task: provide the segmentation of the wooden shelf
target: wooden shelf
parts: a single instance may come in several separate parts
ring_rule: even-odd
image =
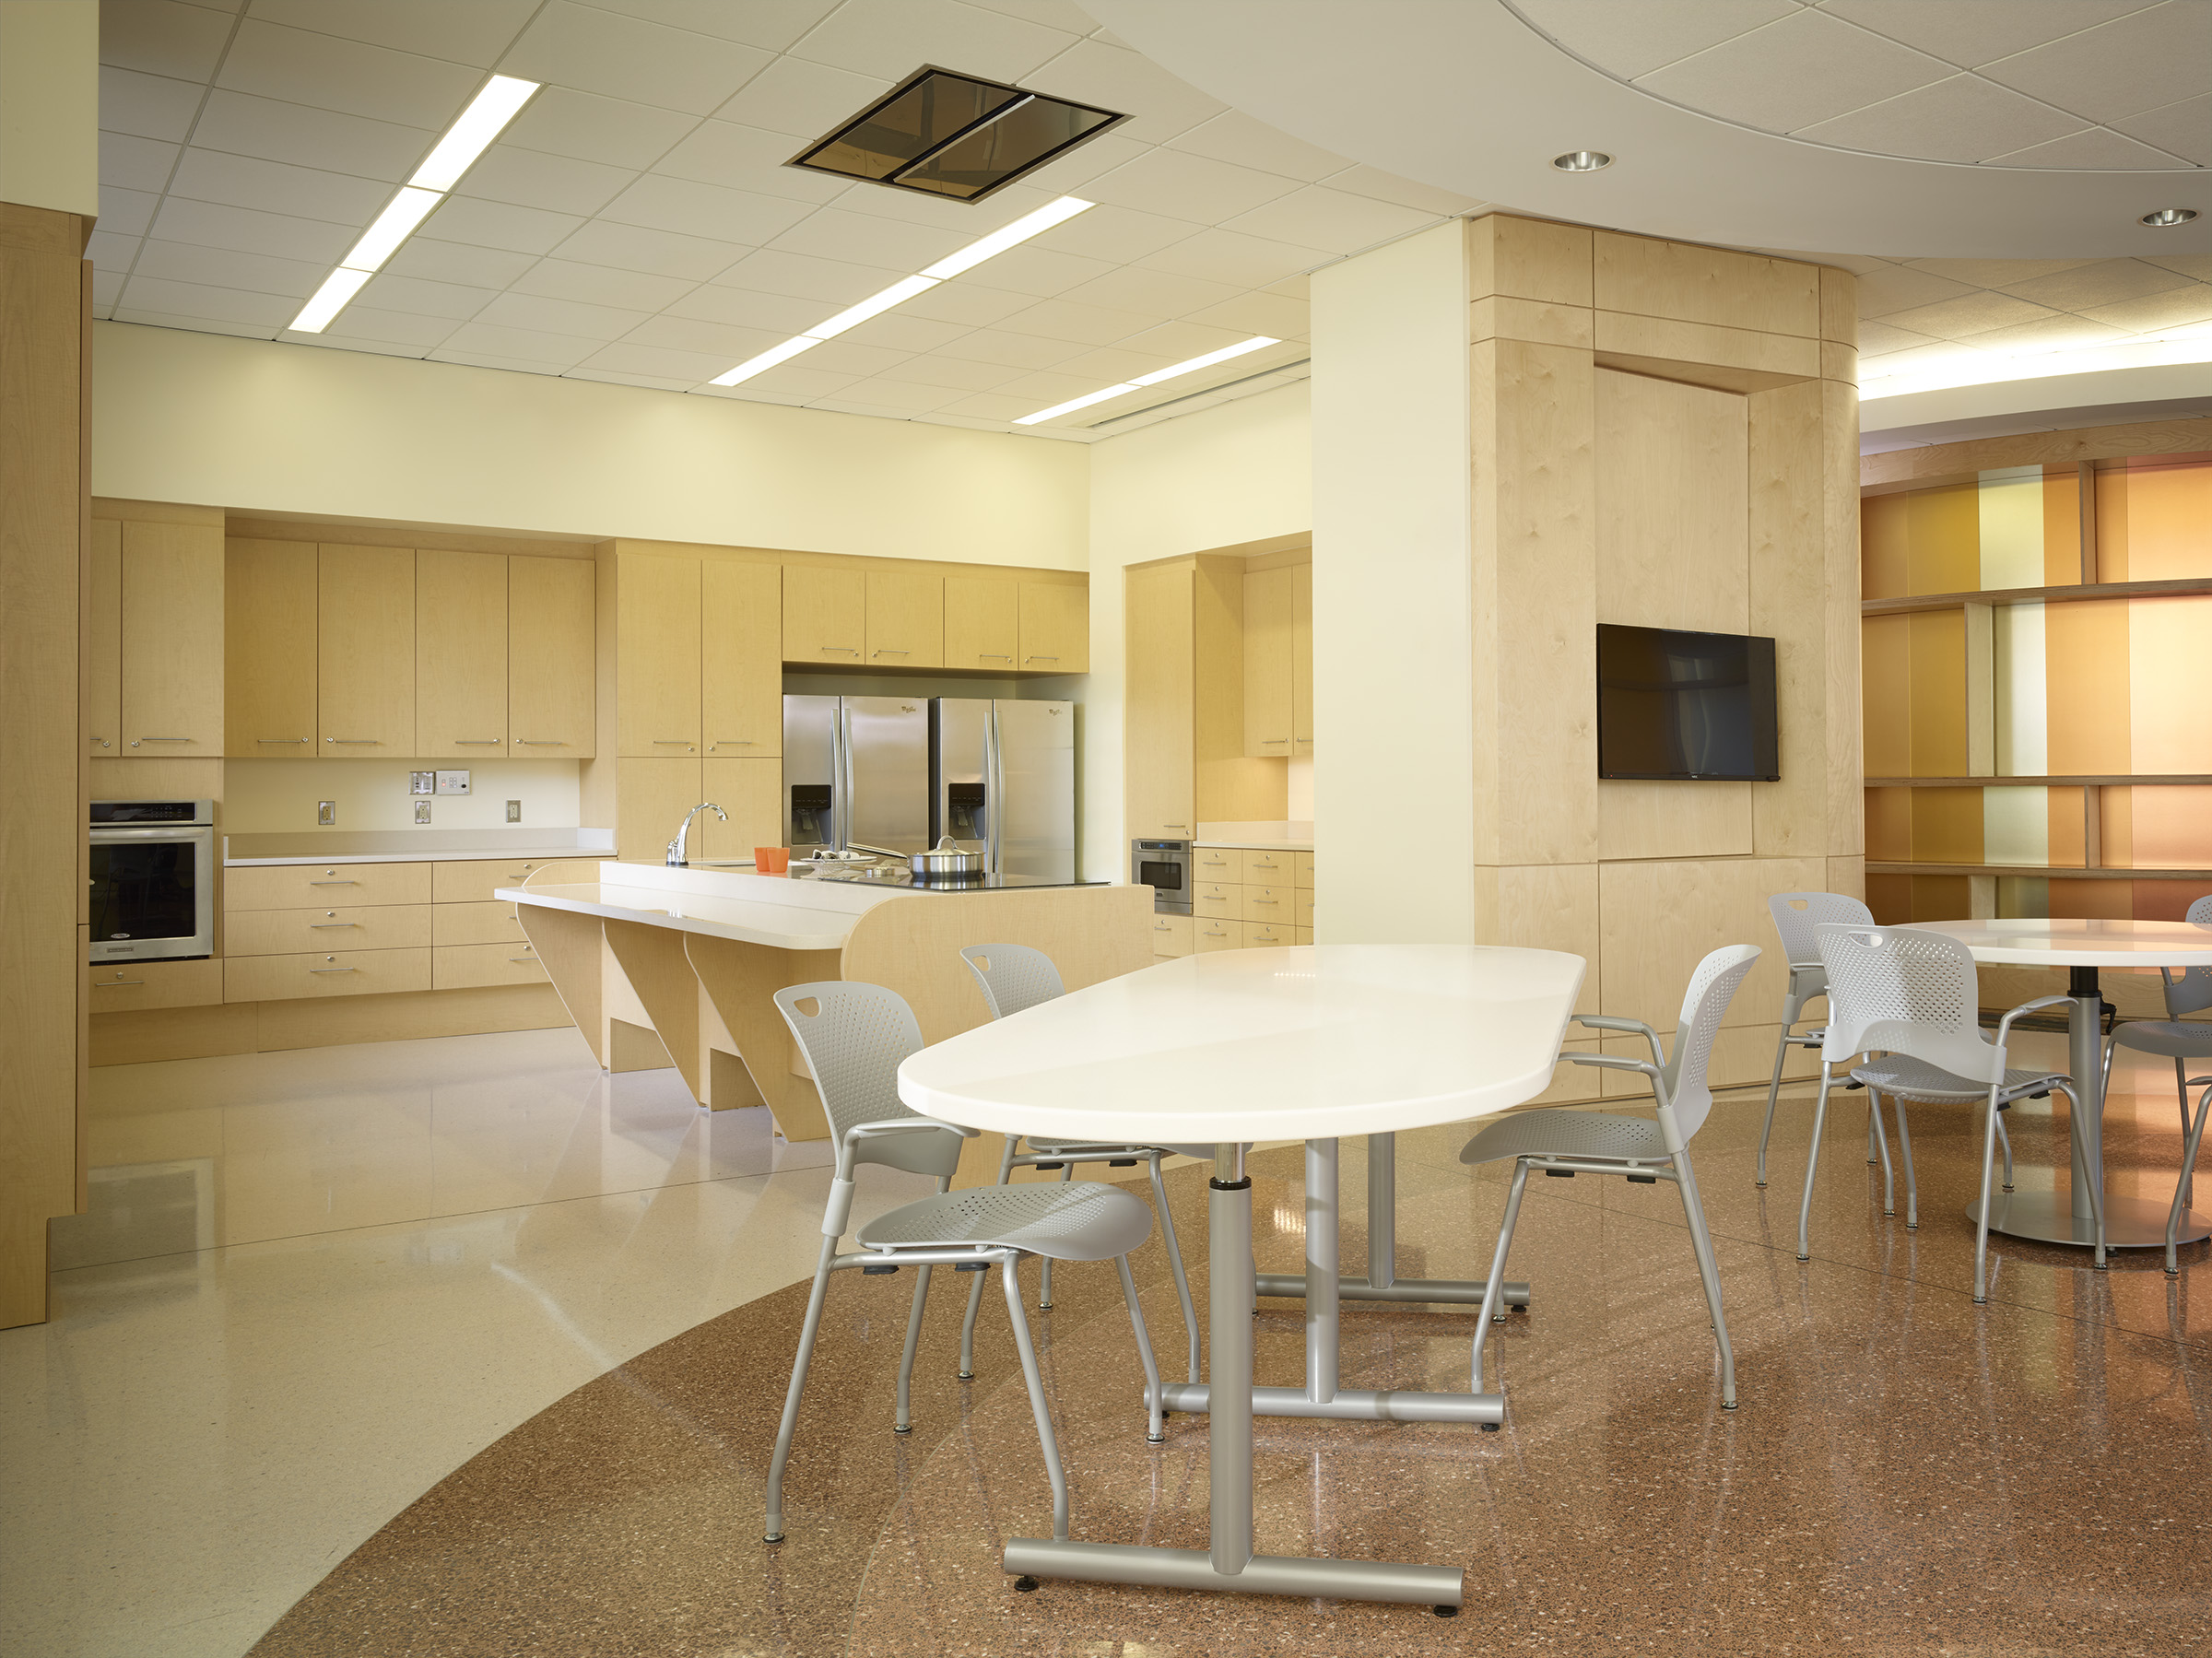
[[[2088,867],[1870,861],[1865,865],[1866,875],[2009,876],[2067,879],[2155,879],[2212,882],[2212,869],[2093,866]]]
[[[2098,774],[2092,775],[2041,776],[1920,777],[1865,778],[1865,787],[2056,787],[2212,786],[2212,774]]]
[[[2006,606],[2048,602],[2072,602],[2212,594],[2212,577],[2207,577],[1973,591],[1862,600],[1862,615],[1876,616],[1958,608],[1968,605]]]

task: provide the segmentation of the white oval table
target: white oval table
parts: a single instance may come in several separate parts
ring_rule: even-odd
[[[2212,930],[2187,923],[2115,919],[2038,918],[1912,923],[1917,928],[1953,936],[1966,945],[1979,964],[2069,968],[2069,1070],[2089,1110],[2101,1111],[2100,969],[2212,967]],[[2053,1193],[1997,1194],[1988,1223],[1994,1231],[2055,1243],[2094,1247],[2089,1197],[2092,1183],[2102,1194],[2101,1125],[2093,1135],[2070,1134],[2071,1182],[2066,1198]],[[2107,1248],[2164,1248],[2169,1205],[2104,1194]],[[2192,1241],[2212,1235],[2212,1219],[2189,1210],[2183,1214],[2180,1241]],[[1980,1221],[1978,1202],[1966,1211],[1970,1219]]]
[[[1336,1390],[1335,1141],[1345,1135],[1382,1134],[1478,1117],[1524,1102],[1547,1087],[1586,966],[1580,956],[1485,947],[1342,945],[1204,953],[1100,983],[950,1039],[909,1058],[900,1068],[900,1099],[924,1114],[984,1131],[1124,1143],[1212,1143],[1217,1165],[1209,1187],[1208,1382],[1170,1390],[1169,1407],[1209,1414],[1210,1550],[1011,1537],[1001,1562],[1007,1575],[1430,1605],[1443,1611],[1462,1605],[1461,1569],[1253,1553],[1252,1186],[1242,1169],[1245,1147],[1262,1139],[1308,1141],[1307,1386],[1270,1413],[1405,1420],[1479,1420],[1464,1395]]]

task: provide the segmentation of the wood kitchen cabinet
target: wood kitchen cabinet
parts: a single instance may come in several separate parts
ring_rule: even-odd
[[[1126,629],[1128,665],[1124,738],[1127,824],[1132,838],[1191,839],[1195,832],[1194,730],[1194,569],[1186,564],[1128,570],[1126,581]]]
[[[618,847],[615,856],[626,862],[662,863],[666,845],[692,806],[711,797],[702,793],[701,763],[698,758],[624,758],[618,762],[616,811]],[[701,846],[696,824],[688,848]]]
[[[702,756],[709,758],[764,758],[781,755],[782,686],[782,571],[775,565],[708,560],[700,568],[701,657],[700,688]]]
[[[618,565],[617,620],[618,751],[623,757],[671,758],[698,756],[700,738],[701,565],[696,559],[625,555]]]
[[[500,554],[426,550],[416,553],[415,617],[416,741],[410,754],[423,758],[500,758],[507,754],[509,639],[508,559]]]
[[[240,538],[226,542],[223,582],[224,639],[225,755],[234,758],[311,758],[317,750],[317,657],[318,550],[312,543]]]
[[[1243,652],[1244,753],[1251,758],[1288,758],[1292,752],[1293,725],[1292,619],[1291,570],[1286,567],[1250,571],[1243,578]]]
[[[865,662],[867,584],[863,570],[790,564],[782,569],[782,660],[790,662],[813,662],[853,665]]]
[[[913,572],[872,570],[866,575],[865,620],[865,662],[874,667],[934,668],[944,665],[944,621],[945,582],[942,577]]]
[[[1291,567],[1291,665],[1292,686],[1291,723],[1294,756],[1311,756],[1313,751],[1312,642],[1312,566],[1308,563]]]
[[[1021,582],[1011,579],[946,577],[944,583],[944,665],[952,668],[1010,671],[1016,668],[1020,647]]]
[[[580,559],[512,556],[507,559],[505,731],[508,755],[517,758],[584,759],[595,755],[595,561]]]
[[[122,523],[120,567],[120,758],[219,757],[223,752],[223,536],[217,526],[133,521]]]
[[[702,761],[700,800],[714,801],[729,814],[726,823],[705,813],[695,822],[688,855],[694,861],[750,861],[757,847],[783,845],[782,820],[782,763],[776,758],[707,758]]]
[[[1088,673],[1088,586],[1026,582],[1020,583],[1020,668],[1041,673]]]
[[[318,547],[316,649],[318,753],[337,758],[389,758],[413,755],[416,742],[416,554],[412,549],[323,544]]]
[[[93,758],[118,758],[123,748],[121,731],[121,636],[122,523],[112,520],[94,520],[92,525],[84,601],[83,681],[80,727],[87,754]]]

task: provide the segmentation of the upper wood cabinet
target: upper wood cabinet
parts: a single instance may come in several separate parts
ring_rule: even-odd
[[[782,569],[782,660],[794,662],[814,662],[853,665],[867,662],[867,578],[863,569],[790,564]]]
[[[323,747],[316,742],[318,553],[312,543],[236,539],[226,542],[223,586],[225,659],[225,754],[234,758],[307,758]]]
[[[694,861],[750,861],[757,847],[782,845],[782,766],[776,758],[707,758],[702,761],[700,800],[712,800],[728,813],[727,822],[704,813],[696,820],[687,853]]]
[[[1087,673],[1088,669],[1088,594],[1087,585],[1024,582],[1020,583],[1019,667],[1025,671],[1047,673]]]
[[[668,758],[699,756],[701,735],[701,564],[696,559],[625,554],[618,564],[617,622],[618,749],[622,756]]]
[[[782,573],[777,565],[710,560],[700,566],[701,661],[700,687],[702,757],[709,758],[771,758],[781,755]]]
[[[1194,783],[1194,718],[1195,676],[1193,568],[1185,564],[1129,570],[1126,576],[1126,700],[1124,732],[1125,802],[1129,835],[1135,838],[1190,839],[1195,834]]]
[[[505,713],[509,757],[519,758],[582,759],[595,755],[595,602],[597,564],[590,559],[512,555],[507,562],[507,630]]]
[[[1293,735],[1292,614],[1291,570],[1285,567],[1247,572],[1242,581],[1242,625],[1244,753],[1252,758],[1287,758],[1291,754]]]
[[[324,544],[318,547],[316,653],[319,753],[338,758],[386,758],[414,754],[416,736],[416,554],[412,549]]]
[[[1020,645],[1021,584],[1016,579],[947,577],[944,582],[944,665],[950,668],[1013,671],[1017,666]]]
[[[507,557],[500,554],[425,550],[416,553],[414,630],[416,707],[415,757],[499,758],[507,754],[509,628]]]
[[[217,757],[223,753],[223,537],[219,526],[126,521],[122,523],[120,568],[120,756],[126,758],[194,756]]]
[[[122,523],[113,520],[95,520],[92,523],[84,599],[81,731],[87,754],[93,758],[117,758],[124,752],[121,732],[121,638]]]
[[[932,668],[944,665],[944,632],[945,579],[919,572],[871,570],[866,575],[865,661],[871,666]]]
[[[1311,756],[1313,751],[1312,643],[1312,570],[1311,563],[1291,567],[1292,583],[1292,729],[1294,756]]]

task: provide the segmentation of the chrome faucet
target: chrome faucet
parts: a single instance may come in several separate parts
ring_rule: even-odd
[[[673,840],[667,845],[665,860],[666,866],[679,867],[688,866],[686,844],[688,829],[699,812],[711,810],[723,821],[728,821],[728,815],[717,803],[704,802],[694,806],[687,816]]]

